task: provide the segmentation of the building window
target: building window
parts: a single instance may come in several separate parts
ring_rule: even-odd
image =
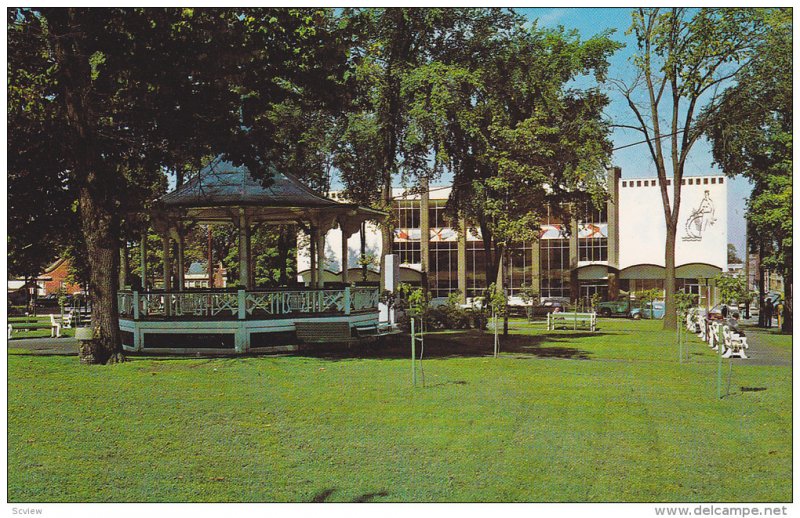
[[[608,217],[607,210],[607,205],[605,203],[598,209],[592,205],[588,205],[585,210],[583,217],[579,222],[579,226],[584,229],[588,226],[591,231],[588,237],[578,237],[579,261],[607,261],[608,239],[602,236],[601,231],[602,225],[606,225]]]
[[[663,292],[664,289],[664,279],[630,279],[629,284],[629,291],[634,294],[637,292],[654,289],[659,290]],[[663,293],[661,295],[663,298]]]
[[[608,261],[608,238],[579,238],[578,249],[579,247],[579,261],[586,261],[597,262]]]
[[[395,241],[393,244],[393,253],[399,256],[400,264],[420,264],[421,260],[421,244],[419,240],[413,241]]]
[[[570,297],[569,244],[569,239],[545,239],[540,241],[540,272],[541,276],[540,297]]]
[[[523,284],[530,286],[532,283],[532,270],[531,266],[532,252],[532,248],[531,244],[525,244],[512,248],[509,259],[507,280],[509,285],[509,295],[514,296],[518,296],[522,288]]]
[[[716,184],[716,179],[717,181],[716,177],[712,177],[714,178],[711,178],[711,184]]]
[[[429,256],[429,275],[428,281],[432,297],[446,297],[452,292],[457,291],[458,283],[457,242],[431,242]]]
[[[445,216],[445,205],[434,205],[435,202],[431,202],[431,205],[428,212],[429,216],[429,226],[433,228],[452,227],[451,221]]]
[[[723,178],[719,178],[719,184],[723,184]]]
[[[591,280],[589,281],[580,281],[580,296],[586,305],[591,303],[592,298],[596,293],[599,294],[601,300],[608,300],[608,286],[607,281],[599,281]]]
[[[486,264],[483,241],[467,241],[466,248],[466,278],[467,282],[466,291],[466,297],[472,297],[483,296],[488,285],[486,281],[486,274],[485,270]]]
[[[636,184],[637,182],[637,187],[641,187],[642,183],[642,181],[637,181]]]
[[[396,206],[398,221],[397,228],[420,228],[420,202],[417,200],[404,200],[396,202]]]
[[[627,187],[627,182],[625,181],[622,182],[622,187],[625,188],[623,187]]]

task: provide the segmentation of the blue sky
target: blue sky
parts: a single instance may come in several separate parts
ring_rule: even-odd
[[[626,45],[612,56],[610,62],[609,77],[623,79],[631,78],[636,73],[630,59],[635,51],[635,39],[625,34],[630,25],[630,8],[527,8],[516,10],[530,19],[538,19],[539,27],[556,27],[560,25],[568,29],[576,29],[584,39],[608,29],[615,29],[612,39]],[[744,250],[745,234],[745,203],[752,188],[744,178],[736,178],[729,182],[728,199],[728,240],[735,245],[741,256]],[[656,177],[656,170],[645,143],[614,152],[612,159],[614,164],[622,168],[623,177]],[[721,174],[720,170],[713,166],[709,142],[699,141],[692,150],[685,166],[685,175],[698,175]],[[614,93],[609,87],[608,93],[612,101],[606,113],[615,124],[633,124],[633,114],[620,95]],[[643,137],[638,132],[617,128],[612,135],[614,146],[618,147],[641,141]],[[661,217],[660,211],[656,214]]]

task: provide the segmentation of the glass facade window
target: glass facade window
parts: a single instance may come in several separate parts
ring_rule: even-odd
[[[540,253],[541,297],[570,297],[569,243],[569,239],[545,239],[540,241],[541,246]]]
[[[421,260],[421,244],[418,235],[414,234],[416,238],[411,238],[408,229],[415,229],[419,228],[420,222],[420,202],[417,200],[403,200],[395,202],[395,208],[397,212],[397,228],[402,229],[410,236],[406,239],[393,241],[392,253],[398,255],[401,264],[420,264]]]
[[[599,294],[601,300],[608,300],[608,280],[598,281],[591,280],[593,281],[580,281],[580,295],[585,304],[589,305],[595,293]]]
[[[458,290],[458,273],[457,250],[457,242],[430,242],[429,268],[428,281],[432,297],[447,297],[450,293]]]
[[[578,242],[579,252],[579,261],[584,261],[601,262],[608,261],[608,238],[579,238]]]
[[[401,264],[421,264],[421,244],[419,240],[413,241],[395,241],[393,244],[393,254],[398,255]]]
[[[578,224],[582,228],[588,227],[590,231],[588,237],[578,237],[578,260],[589,262],[603,262],[608,261],[608,239],[602,236],[601,229],[603,225],[607,225],[607,205],[603,204],[598,208],[591,204],[587,204],[584,208],[582,217]]]
[[[695,279],[676,279],[676,288],[678,291],[682,291],[686,293],[690,293],[694,294],[698,296],[698,302],[702,293],[700,285],[698,279],[694,278]]]
[[[403,200],[403,201],[396,202],[397,218],[397,228],[420,228],[420,202],[417,200]]]
[[[486,279],[486,274],[485,270],[486,264],[483,241],[468,241],[466,244],[466,279],[467,283],[466,292],[466,297],[472,297],[483,296],[484,292],[488,286]]]
[[[512,296],[518,296],[523,284],[531,286],[532,282],[532,269],[531,265],[532,253],[532,249],[530,244],[525,244],[512,249],[509,255],[508,273],[509,293]]]
[[[445,204],[438,205],[434,205],[434,202],[432,202],[428,212],[429,216],[429,227],[434,228],[448,227],[452,226],[450,221],[445,215]]]
[[[648,290],[655,289],[663,291],[664,289],[664,279],[629,279],[629,291],[632,293]]]

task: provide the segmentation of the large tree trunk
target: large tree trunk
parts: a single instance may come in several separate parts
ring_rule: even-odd
[[[672,330],[676,329],[677,321],[675,298],[676,286],[675,255],[675,251],[677,228],[677,224],[671,222],[667,224],[666,234],[665,255],[665,276],[664,280],[665,298],[665,313],[663,325],[664,329]]]
[[[69,138],[73,153],[74,174],[72,187],[77,190],[82,232],[85,240],[90,272],[90,295],[92,303],[92,323],[95,338],[80,348],[81,362],[102,364],[123,360],[119,334],[116,289],[119,260],[119,224],[114,194],[119,191],[119,186],[112,181],[96,145],[97,120],[91,106],[91,73],[82,38],[81,16],[75,9],[53,9],[48,16],[58,70],[58,78],[70,130]]]
[[[102,364],[124,361],[120,341],[116,290],[117,274],[119,267],[119,256],[117,234],[118,223],[114,214],[97,201],[98,193],[93,191],[91,183],[81,189],[80,200],[81,224],[86,244],[86,252],[90,259],[90,296],[92,303],[92,323],[94,339],[81,346],[79,353],[81,363]],[[92,178],[96,179],[96,175],[92,174]]]

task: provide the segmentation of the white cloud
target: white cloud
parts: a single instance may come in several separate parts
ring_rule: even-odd
[[[561,8],[556,8],[548,11],[542,15],[538,17],[538,22],[539,26],[553,26],[558,25],[558,22],[566,16],[573,9]]]

